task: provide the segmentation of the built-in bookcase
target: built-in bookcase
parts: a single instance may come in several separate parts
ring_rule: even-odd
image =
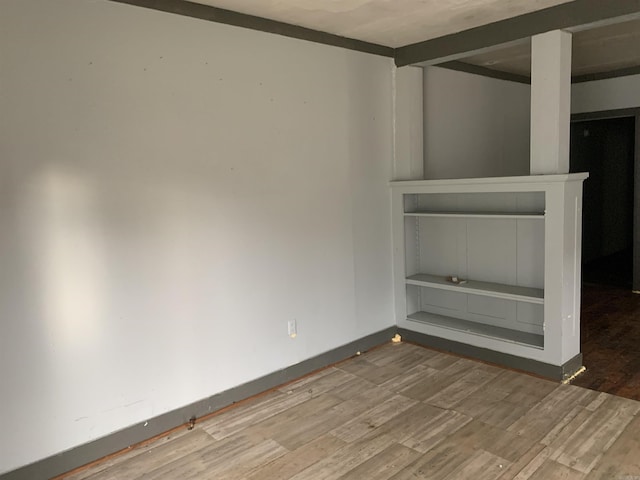
[[[586,174],[480,179],[393,182],[393,201],[397,311],[399,326],[425,334],[528,358],[559,366],[579,353],[580,252],[582,183]]]

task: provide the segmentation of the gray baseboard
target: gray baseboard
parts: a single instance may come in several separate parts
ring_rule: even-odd
[[[538,361],[470,345],[424,334],[410,330],[399,328],[398,332],[405,341],[412,342],[424,346],[469,357],[513,369],[521,370],[554,380],[562,381],[574,375],[582,366],[582,353],[577,355],[563,365],[559,366],[545,363]]]
[[[398,330],[393,326],[286,368],[231,389],[158,416],[147,421],[126,428],[101,438],[1,475],[0,480],[43,480],[60,475],[141,442],[160,435],[181,425],[187,424],[191,417],[200,418],[235,403],[294,380],[330,365],[354,356],[358,351],[362,352],[389,341]]]

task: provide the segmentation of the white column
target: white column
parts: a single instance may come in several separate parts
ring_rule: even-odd
[[[394,152],[392,180],[422,180],[424,175],[423,133],[423,69],[419,67],[406,66],[401,68],[395,68],[393,97],[394,105],[394,122],[393,129]]]
[[[571,105],[571,55],[572,35],[567,32],[556,30],[532,37],[531,90],[531,124],[530,171],[532,175],[543,174],[563,174],[569,172],[570,113]]]

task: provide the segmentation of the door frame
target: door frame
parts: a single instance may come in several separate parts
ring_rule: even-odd
[[[635,135],[634,182],[633,219],[633,272],[632,289],[633,293],[640,294],[640,107],[636,108],[630,108],[590,112],[571,114],[571,123],[576,122],[594,120],[602,120],[618,118],[627,118],[631,117],[635,118]]]

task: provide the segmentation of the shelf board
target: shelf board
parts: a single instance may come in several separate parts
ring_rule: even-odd
[[[524,345],[537,348],[544,348],[544,335],[535,334],[491,325],[484,324],[441,315],[419,311],[408,316],[408,320],[461,332],[482,336]]]
[[[544,212],[470,212],[466,211],[462,212],[458,211],[420,211],[418,212],[405,212],[403,216],[410,217],[438,217],[461,218],[490,218],[513,219],[544,219]]]
[[[544,290],[541,289],[517,286],[495,283],[470,280],[462,284],[457,284],[447,281],[445,277],[427,274],[419,274],[411,276],[406,279],[406,284],[439,289],[492,297],[538,304],[544,304]]]
[[[556,183],[564,183],[578,181],[584,181],[589,175],[586,171],[581,173],[563,174],[498,177],[469,178],[455,179],[420,180],[411,180],[393,181],[389,183],[392,187],[399,188],[425,188],[438,189],[439,193],[445,189],[448,191],[444,193],[468,193],[474,188],[483,193],[487,191],[478,189],[490,186],[492,192],[535,191],[540,191],[544,189],[544,185]]]

